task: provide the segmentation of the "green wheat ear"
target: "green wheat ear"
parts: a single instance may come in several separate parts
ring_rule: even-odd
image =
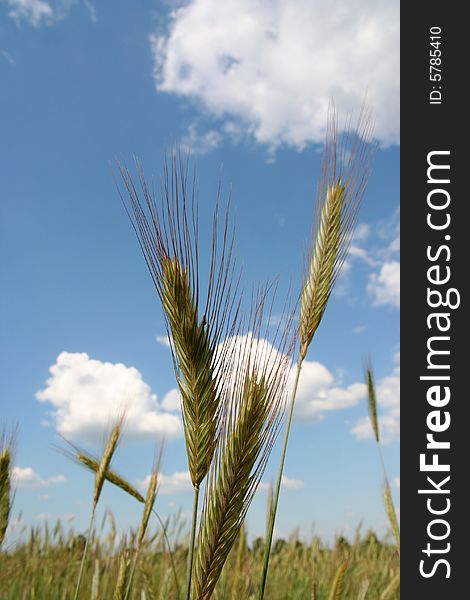
[[[252,314],[252,323],[249,334],[238,338],[240,344],[236,354],[237,360],[232,373],[227,373],[226,390],[226,409],[224,425],[207,481],[199,531],[192,598],[196,600],[207,600],[211,597],[225,562],[239,532],[264,470],[278,431],[284,407],[287,378],[291,362],[292,341],[289,337],[290,322],[281,336],[279,348],[267,347],[260,335],[261,325],[265,320],[263,316],[264,297],[256,299]]]
[[[328,598],[328,600],[340,600],[344,597],[345,579],[345,574],[348,566],[347,563],[342,563],[338,568],[335,574]]]
[[[162,305],[172,352],[176,377],[181,394],[181,404],[189,469],[193,487],[197,490],[208,472],[214,453],[222,414],[221,393],[218,382],[227,357],[225,352],[220,350],[223,340],[236,329],[238,310],[238,281],[234,282],[233,237],[234,233],[227,207],[223,224],[219,224],[219,201],[215,204],[207,289],[203,293],[200,289],[197,192],[194,180],[189,181],[188,160],[181,151],[173,150],[165,162],[160,194],[150,190],[139,166],[140,194],[137,190],[127,169],[119,167],[127,192],[128,200],[123,200]]]
[[[328,116],[328,124],[322,166],[322,174],[317,191],[315,214],[312,233],[312,241],[307,262],[307,270],[302,287],[300,298],[299,333],[300,341],[300,361],[304,359],[325,312],[331,294],[349,249],[369,174],[375,147],[371,142],[372,124],[370,114],[364,108],[359,118],[357,129],[338,136],[335,110],[331,107]]]
[[[61,449],[61,451],[65,456],[88,470],[96,475],[100,465],[100,461],[84,450],[79,448],[67,440],[65,440],[73,450]],[[104,478],[110,483],[121,489],[141,503],[145,503],[145,500],[141,493],[129,482],[117,472],[109,467],[104,474]]]
[[[367,389],[368,399],[368,406],[370,419],[375,438],[377,443],[380,443],[379,429],[377,407],[375,387],[374,378],[372,368],[370,364],[366,368],[365,373],[365,377]]]
[[[8,435],[2,432],[0,435],[0,548],[4,540],[9,522],[13,500],[13,490],[12,479],[13,461],[15,434]]]
[[[337,260],[342,241],[341,236],[341,219],[344,208],[345,187],[339,182],[328,187],[324,204],[322,205],[319,223],[313,253],[310,259],[308,275],[305,280],[300,301],[300,326],[299,330],[301,354],[304,357],[324,314],[333,287]]]

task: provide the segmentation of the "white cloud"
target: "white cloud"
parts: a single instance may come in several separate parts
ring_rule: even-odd
[[[16,62],[12,55],[6,50],[4,49],[0,49],[0,54],[7,62],[11,67],[14,67],[16,64]]]
[[[371,273],[367,288],[369,293],[372,297],[375,306],[388,305],[396,308],[400,308],[400,265],[398,261],[383,262],[379,273]]]
[[[304,360],[297,391],[295,410],[295,417],[300,420],[322,420],[327,412],[352,407],[365,397],[366,388],[364,383],[353,383],[347,386],[342,386],[340,381],[321,363],[314,361]],[[279,352],[267,339],[260,339],[253,347],[258,356],[259,372],[266,363],[268,372],[279,359]],[[233,369],[236,370],[238,361],[242,360],[243,350],[251,338],[252,332],[244,336],[234,336],[230,341],[231,347],[230,351]],[[290,392],[293,387],[296,374],[296,365],[292,365],[287,382],[287,397],[290,397]]]
[[[367,240],[370,236],[371,232],[371,228],[369,224],[364,222],[357,224],[355,231],[354,232],[353,241],[356,242],[363,242]]]
[[[352,407],[365,397],[366,388],[363,383],[353,383],[348,386],[340,386],[331,373],[325,366],[318,362],[305,360],[303,364],[297,394],[295,412],[297,418],[303,420],[320,420],[325,417],[325,412]],[[289,384],[292,388],[295,373],[295,367],[291,371]]]
[[[44,0],[7,0],[7,4],[10,6],[10,10],[8,14],[18,24],[24,21],[35,27],[38,27],[45,24],[49,24],[55,19],[54,11],[51,5]]]
[[[88,0],[84,0],[84,4],[88,12],[89,17],[91,22],[96,24],[98,20],[96,7]]]
[[[166,32],[149,36],[154,59],[154,73],[157,89],[195,100],[202,110],[220,121],[221,131],[236,139],[240,137],[240,130],[272,148],[284,144],[300,148],[311,142],[323,142],[328,101],[333,97],[339,112],[343,114],[361,105],[367,92],[367,102],[374,109],[376,117],[376,135],[384,144],[397,143],[399,135],[399,2],[387,0],[357,0],[336,2],[334,6],[322,0],[275,0],[268,2],[261,0],[191,0],[173,11]]]
[[[165,395],[162,400],[161,405],[163,409],[169,412],[179,412],[181,408],[181,395],[179,389],[175,388],[170,389]]]
[[[281,487],[287,490],[294,491],[298,491],[304,487],[304,481],[297,479],[290,478],[282,474],[281,483]],[[265,482],[261,482],[258,487],[259,490],[267,490],[272,486]]]
[[[394,478],[392,482],[392,485],[397,488],[400,488],[400,477],[398,476]]]
[[[185,471],[183,472],[176,472],[171,475],[166,475],[161,472],[158,476],[158,493],[164,495],[169,495],[188,492],[193,489],[190,477],[189,471]],[[142,489],[146,490],[150,480],[150,475],[147,475],[144,479],[138,480],[138,484]]]
[[[46,479],[43,478],[34,471],[32,467],[24,467],[14,466],[12,473],[12,478],[15,486],[19,488],[42,488],[50,486],[50,485],[64,483],[67,479],[62,475],[52,476]]]
[[[376,385],[376,394],[378,409],[380,438],[383,443],[389,443],[398,440],[400,435],[400,370],[398,365],[391,374],[378,381]],[[367,416],[359,419],[351,431],[359,439],[366,439],[373,438],[373,433],[369,417]]]
[[[304,483],[303,481],[298,479],[288,478],[287,476],[283,475],[282,477],[281,484],[285,489],[294,491],[302,489],[304,487]]]
[[[199,131],[194,123],[188,127],[188,132],[181,140],[181,146],[193,155],[203,155],[217,148],[220,144],[222,140],[222,134],[216,130],[212,129],[205,131]]]
[[[19,27],[23,22],[37,28],[44,26],[50,26],[67,17],[74,5],[78,4],[79,0],[3,0],[10,8],[8,16],[14,20]],[[90,20],[93,20],[91,3],[86,0],[84,3],[90,15]]]
[[[364,330],[365,332],[367,328],[366,325],[361,324],[353,328],[353,333],[358,334],[358,335],[364,333]]]
[[[157,335],[156,338],[155,338],[158,344],[164,347],[169,348],[171,347],[170,341],[167,335]]]
[[[62,352],[50,369],[51,377],[47,380],[45,389],[37,392],[36,397],[39,401],[52,404],[53,409],[50,415],[59,433],[68,438],[78,438],[96,441],[101,439],[112,421],[124,410],[126,415],[125,434],[128,439],[153,440],[164,437],[167,439],[181,435],[181,424],[178,417],[163,410],[157,401],[157,397],[143,379],[141,373],[133,367],[128,367],[121,363],[102,362],[91,358],[85,353],[76,353]]]
[[[41,520],[50,522],[59,520],[63,521],[72,522],[77,516],[73,513],[54,514],[42,512],[35,516],[35,520]]]

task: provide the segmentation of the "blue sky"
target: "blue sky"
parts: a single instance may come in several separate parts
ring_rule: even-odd
[[[160,513],[190,512],[191,498],[169,349],[161,339],[165,331],[158,300],[113,183],[114,159],[129,163],[138,155],[148,176],[160,175],[165,146],[175,141],[191,146],[198,175],[202,226],[206,229],[220,178],[225,199],[231,193],[237,223],[236,252],[247,289],[259,281],[280,276],[279,295],[300,285],[304,254],[307,247],[328,101],[333,96],[340,116],[360,107],[366,93],[376,119],[376,134],[380,145],[350,254],[305,365],[285,470],[286,480],[278,515],[277,534],[286,536],[297,526],[307,536],[312,529],[330,538],[338,530],[350,535],[359,522],[385,531],[380,466],[368,424],[362,376],[362,361],[371,355],[377,379],[385,458],[398,503],[399,485],[399,262],[398,3],[360,0],[353,2],[275,2],[194,0],[184,3],[146,1],[105,3],[56,0],[4,0],[0,2],[0,180],[1,372],[1,422],[8,427],[18,424],[15,513],[28,525],[63,516],[78,530],[86,526],[93,480],[56,451],[60,433],[94,451],[111,413],[124,396],[133,398],[127,440],[120,449],[114,465],[136,485],[150,472],[154,443],[165,433],[167,441],[162,471],[165,476],[158,502]],[[139,520],[140,507],[117,491],[106,490],[101,506],[112,508],[122,529]],[[249,532],[254,536],[264,531],[266,492],[260,489],[248,517]],[[278,456],[277,445],[262,482],[273,479]]]

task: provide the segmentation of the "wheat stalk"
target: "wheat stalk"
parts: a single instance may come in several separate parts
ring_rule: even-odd
[[[398,553],[400,553],[400,533],[398,521],[392,497],[391,490],[388,480],[386,478],[384,489],[384,503],[387,515],[392,528],[393,533],[396,541]]]
[[[256,299],[249,323],[250,334],[236,338],[233,343],[238,344],[236,355],[237,360],[231,373],[227,373],[225,385],[227,407],[224,426],[207,482],[199,532],[194,577],[193,596],[194,600],[206,600],[211,597],[227,557],[239,531],[258,485],[277,434],[284,405],[286,380],[290,364],[291,350],[288,325],[282,335],[278,349],[262,340],[260,335],[265,297],[263,293]]]
[[[343,134],[339,135],[334,107],[330,106],[322,164],[322,174],[317,190],[316,202],[311,244],[308,257],[308,265],[300,293],[299,330],[299,356],[289,409],[284,440],[273,499],[273,508],[266,543],[258,599],[263,600],[283,471],[295,402],[302,366],[309,347],[324,315],[331,294],[350,246],[369,174],[375,145],[371,144],[372,125],[370,113],[363,107],[356,127],[353,131],[347,123]]]
[[[141,551],[151,514],[154,510],[154,506],[157,494],[158,476],[162,453],[162,449],[161,449],[157,460],[155,460],[152,472],[150,475],[142,517],[137,539],[137,547],[132,565],[131,571],[128,580],[128,584],[126,594],[124,600],[130,597],[135,571]]]
[[[377,446],[379,455],[384,478],[384,504],[387,516],[391,525],[393,534],[396,541],[398,554],[400,551],[400,534],[398,522],[386,469],[381,446],[375,385],[372,366],[370,360],[365,370],[365,378],[367,389],[369,415]]]

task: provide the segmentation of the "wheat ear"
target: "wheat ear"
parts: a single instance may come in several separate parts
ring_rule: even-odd
[[[220,436],[215,458],[211,467],[206,487],[199,531],[194,575],[193,600],[206,600],[211,597],[227,557],[239,531],[258,485],[277,434],[284,406],[286,381],[291,359],[291,348],[288,337],[289,327],[283,332],[280,346],[276,349],[274,345],[269,344],[260,336],[265,297],[263,293],[256,299],[249,322],[251,326],[247,335],[234,337],[233,344],[237,345],[236,360],[232,372],[226,373],[225,388],[227,406],[223,430]]]
[[[227,207],[223,226],[219,227],[219,200],[217,199],[213,220],[212,248],[207,289],[203,299],[199,284],[198,212],[195,178],[190,183],[188,173],[188,159],[174,149],[165,163],[160,196],[150,189],[139,166],[139,176],[142,201],[128,169],[119,167],[130,200],[124,203],[163,307],[176,376],[181,395],[181,403],[189,470],[194,490],[194,503],[188,555],[186,598],[189,600],[200,485],[207,474],[214,455],[222,413],[221,394],[218,383],[227,358],[226,353],[219,349],[223,339],[235,330],[238,311],[236,300],[238,283],[233,284],[233,229],[230,224]]]
[[[14,434],[7,436],[6,432],[0,435],[0,548],[5,538],[9,522],[13,500],[12,471],[13,464],[14,442],[15,438]]]
[[[336,572],[331,586],[329,595],[327,600],[341,600],[344,595],[344,584],[345,574],[348,566],[347,563],[342,563],[338,568]]]
[[[330,297],[351,243],[359,210],[365,190],[375,146],[371,143],[372,123],[370,113],[363,107],[356,127],[353,131],[347,123],[343,133],[339,135],[334,107],[330,106],[322,164],[322,174],[317,190],[315,213],[307,268],[300,294],[299,335],[300,346],[298,363],[289,407],[284,440],[273,499],[273,508],[266,543],[258,599],[263,600],[265,590],[268,567],[286,452],[302,365],[310,345],[323,317]]]
[[[108,468],[105,472],[104,475],[105,480],[119,488],[143,504],[146,500],[135,487],[115,471]],[[83,451],[77,451],[75,455],[71,455],[74,461],[82,465],[95,474],[98,470],[100,462],[91,456]]]
[[[197,197],[195,175],[190,182],[188,157],[173,149],[165,162],[159,195],[149,188],[139,164],[140,194],[134,184],[129,170],[121,166],[120,170],[127,191],[128,201],[123,200],[138,240],[152,279],[163,307],[181,399],[186,445],[190,475],[194,488],[198,488],[208,471],[214,451],[221,414],[220,391],[217,385],[218,375],[223,366],[225,355],[217,350],[219,343],[235,329],[237,309],[236,301],[238,282],[234,283],[233,232],[227,208],[223,225],[219,226],[219,200],[217,199],[213,217],[212,247],[207,289],[203,295],[199,282],[199,231]]]
[[[128,552],[124,552],[120,558],[118,576],[113,596],[113,600],[125,600],[127,593],[130,573],[131,565],[131,561],[130,556]]]
[[[322,319],[332,291],[340,272],[350,246],[368,178],[375,146],[371,142],[372,127],[370,115],[367,110],[362,109],[357,126],[353,131],[348,123],[344,133],[339,134],[337,130],[337,121],[334,108],[330,107],[322,165],[322,174],[317,190],[314,222],[312,232],[312,241],[308,258],[308,265],[302,288],[300,299],[299,332],[301,361],[305,358],[309,346]]]
[[[376,395],[375,390],[375,385],[372,367],[370,361],[365,370],[365,378],[367,389],[368,403],[369,415],[376,442],[380,445],[380,440],[378,420],[377,407]]]

